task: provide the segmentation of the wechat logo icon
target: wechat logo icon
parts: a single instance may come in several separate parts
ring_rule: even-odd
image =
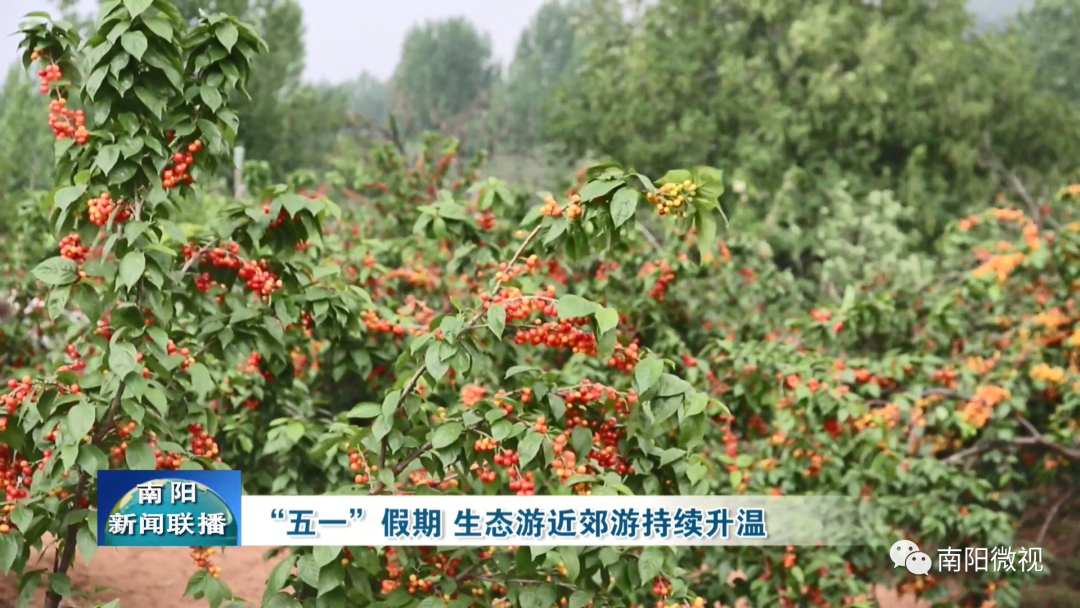
[[[890,550],[890,557],[894,564],[894,568],[900,567],[904,567],[911,573],[917,575],[927,575],[932,565],[932,559],[925,553],[920,551],[919,547],[914,542],[907,540],[900,540],[893,544]]]

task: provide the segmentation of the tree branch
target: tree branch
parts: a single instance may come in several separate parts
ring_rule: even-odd
[[[1035,546],[1041,546],[1048,532],[1050,525],[1063,505],[1069,501],[1076,491],[1075,486],[1067,490],[1052,506],[1042,526],[1035,542]]]
[[[1058,223],[1050,217],[1043,217],[1041,207],[1034,199],[1016,173],[1005,166],[993,153],[989,135],[984,133],[983,144],[985,159],[982,164],[993,171],[997,171],[1004,177],[1010,187],[1027,207],[1028,213],[1039,227],[1045,222],[1049,221],[1056,229],[1060,227]]]
[[[501,580],[496,578],[485,576],[473,576],[463,579],[463,581],[473,580],[477,581],[504,584],[532,585],[547,584],[552,584],[566,589],[577,590],[577,587],[571,584],[557,581],[548,582],[544,580],[520,579],[505,579]]]
[[[1080,461],[1080,448],[1074,448],[1053,442],[1047,439],[1032,423],[1022,416],[1017,416],[1017,420],[1031,434],[1027,437],[1021,437],[1016,439],[991,441],[970,447],[947,457],[941,461],[945,464],[954,464],[970,457],[974,457],[997,448],[1012,446],[1041,446],[1064,456],[1074,461]]]
[[[1032,443],[1043,446],[1064,456],[1071,460],[1080,461],[1080,449],[1076,448],[1072,448],[1047,440],[1045,437],[1032,423],[1022,416],[1017,416],[1018,421],[1028,430],[1031,435],[1030,439]]]
[[[637,229],[651,246],[658,252],[662,252],[663,248],[658,239],[640,222],[635,224]]]
[[[404,145],[402,142],[396,119],[391,113],[388,119],[389,133],[391,141],[400,154],[404,157],[406,156],[406,150]]]
[[[64,538],[62,551],[58,550],[54,565],[54,572],[58,574],[66,574],[72,563],[75,555],[77,534],[82,522],[69,525]],[[111,403],[108,412],[93,436],[92,442],[95,446],[103,439],[119,410],[126,387],[125,383],[121,382]],[[89,481],[89,475],[83,470],[79,477],[72,501],[72,510],[81,508],[81,503]],[[59,608],[64,597],[50,588],[46,595],[45,608]]]

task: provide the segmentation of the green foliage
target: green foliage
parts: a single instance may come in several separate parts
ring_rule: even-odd
[[[52,161],[52,142],[48,131],[41,128],[41,117],[47,114],[48,105],[38,93],[36,86],[19,64],[14,64],[10,67],[0,92],[0,192],[16,192],[33,190],[46,186],[51,175]],[[12,209],[5,207],[0,213],[0,232],[5,231],[5,227],[13,217]]]
[[[1039,0],[1021,12],[1017,19],[1010,25],[1027,46],[1033,58],[1033,66],[1038,84],[1074,102],[1080,97],[1080,86],[1077,82],[1078,66],[1073,50],[1075,46],[1075,35],[1080,17],[1080,6],[1074,0]]]
[[[301,81],[305,65],[304,24],[302,7],[294,0],[181,0],[177,5],[187,20],[197,19],[200,10],[228,14],[251,23],[264,39],[274,41],[270,50],[253,60],[252,76],[247,88],[247,94],[237,93],[230,102],[235,111],[244,118],[245,127],[238,135],[238,143],[248,150],[250,158],[267,162],[275,173],[282,174],[303,168],[326,168],[326,155],[338,134],[345,126],[349,102],[344,92],[332,87],[312,85]]]
[[[627,2],[595,0],[576,35],[575,78],[564,83],[551,118],[551,133],[580,153],[597,150],[649,170],[698,162],[744,171],[744,180],[760,190],[793,198],[793,204],[776,211],[810,225],[828,201],[821,194],[842,179],[857,197],[876,189],[892,189],[901,202],[915,209],[912,225],[926,235],[935,235],[950,217],[975,202],[990,200],[998,191],[984,169],[987,139],[1004,165],[1022,173],[1029,170],[1051,181],[1058,170],[1073,170],[1079,122],[1062,101],[1035,90],[1028,56],[1015,40],[994,35],[972,36],[965,2],[874,4],[849,3],[829,11],[822,5],[800,2],[773,4],[711,0],[665,0],[643,7],[641,17],[627,18]],[[772,210],[756,206],[760,218]]]

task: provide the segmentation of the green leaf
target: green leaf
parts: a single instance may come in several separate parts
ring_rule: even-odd
[[[439,341],[434,341],[429,346],[425,354],[425,365],[429,374],[437,381],[441,379],[449,369],[449,364],[443,360],[440,353],[442,345],[446,343]]]
[[[550,608],[550,605],[546,604],[539,598],[535,587],[524,587],[518,595],[518,603],[521,608]]]
[[[571,434],[571,445],[577,454],[587,455],[591,449],[593,444],[593,435],[590,429],[584,426],[575,426]]]
[[[21,578],[16,608],[28,608],[37,590],[40,586],[42,580],[41,575],[43,570],[35,570],[24,574]]]
[[[596,304],[577,295],[569,294],[558,299],[557,308],[560,320],[570,319],[590,316],[595,313],[598,307]]]
[[[619,314],[614,308],[598,306],[595,315],[599,332],[603,334],[617,327],[619,322]]]
[[[76,541],[77,549],[85,562],[88,566],[96,553],[98,548],[96,539],[88,526],[81,526],[77,532]]]
[[[634,216],[640,197],[640,193],[630,188],[623,188],[616,192],[613,197],[609,206],[612,219],[615,227],[619,227]]]
[[[593,592],[585,590],[577,590],[570,596],[568,608],[583,608],[592,602],[595,594]]]
[[[525,365],[517,365],[508,369],[503,379],[508,379],[516,375],[523,373],[533,371],[533,372],[542,371],[537,368],[533,366]]]
[[[54,143],[54,159],[58,160],[63,157],[66,152],[75,145],[75,140],[70,138],[63,139],[57,140]]]
[[[62,597],[68,597],[71,593],[71,580],[66,574],[58,573],[51,573],[49,576],[49,590]]]
[[[622,188],[625,184],[620,180],[594,180],[589,182],[584,186],[579,194],[582,201],[586,202],[594,200],[603,196],[618,188]]]
[[[646,547],[642,552],[638,560],[638,571],[642,584],[647,584],[652,582],[662,571],[664,559],[663,553],[663,549],[659,547]]]
[[[506,325],[506,310],[501,304],[491,305],[487,313],[487,327],[497,338],[501,339]]]
[[[121,150],[119,146],[112,144],[101,147],[95,160],[96,166],[107,176],[119,159]]]
[[[76,463],[91,476],[95,475],[100,470],[108,469],[109,465],[108,459],[104,452],[97,447],[87,443],[83,443],[80,447],[78,457]]]
[[[716,241],[717,229],[717,223],[712,214],[707,211],[702,211],[695,216],[697,225],[697,242],[699,249],[702,254],[711,253]]]
[[[76,441],[80,440],[89,433],[95,422],[96,418],[96,411],[93,405],[86,403],[79,403],[70,409],[66,417],[68,429],[72,436],[70,439]]]
[[[687,451],[683,449],[673,447],[663,450],[660,454],[661,457],[660,466],[665,466],[680,459],[686,455]]]
[[[32,509],[28,507],[20,507],[12,511],[10,518],[15,527],[21,531],[28,530],[32,524],[34,517]]]
[[[313,557],[317,565],[321,568],[335,560],[335,558],[342,552],[342,547],[338,546],[316,546],[313,550]]]
[[[155,386],[148,386],[143,395],[150,404],[160,415],[164,416],[168,411],[168,406],[167,399],[164,392]]]
[[[298,555],[291,555],[280,562],[272,569],[269,575],[263,597],[263,604],[268,606],[270,598],[283,588],[286,584],[291,574],[293,567],[298,559]]]
[[[126,454],[126,461],[127,465],[130,470],[154,470],[156,467],[156,460],[154,450],[145,443],[141,442],[134,442],[129,445]]]
[[[64,471],[70,471],[75,465],[79,455],[79,445],[75,443],[70,443],[62,445],[60,452],[60,456],[62,467]]]
[[[690,171],[686,170],[670,170],[656,182],[661,185],[665,184],[674,183],[680,184],[691,179],[692,175]]]
[[[173,37],[173,29],[170,23],[162,18],[155,17],[143,20],[148,29],[158,36],[167,41],[172,41]]]
[[[382,414],[389,419],[392,419],[396,412],[402,400],[400,390],[395,390],[386,395],[382,404]]]
[[[109,68],[107,65],[102,65],[91,73],[84,84],[84,89],[92,101],[96,95],[108,74]]]
[[[269,597],[269,599],[264,598],[263,608],[303,608],[302,604],[291,595],[282,592],[278,592]]]
[[[146,266],[146,259],[144,254],[140,251],[133,251],[125,255],[120,264],[119,273],[119,282],[121,286],[133,287],[137,285],[145,270]]]
[[[389,434],[392,428],[392,424],[386,415],[381,415],[375,419],[375,420],[371,427],[373,437],[377,440],[381,440]]]
[[[149,109],[154,113],[156,117],[160,118],[165,108],[165,101],[159,97],[150,89],[140,86],[136,86],[135,91],[136,97]]]
[[[362,403],[354,407],[347,415],[347,417],[352,418],[368,419],[378,417],[382,412],[382,406],[374,403]]]
[[[208,85],[202,85],[199,89],[200,96],[205,104],[215,113],[222,104],[222,98],[220,92],[216,89]]]
[[[464,427],[461,423],[452,422],[438,427],[433,433],[430,440],[433,448],[437,450],[453,445],[464,431]]]
[[[567,579],[571,581],[576,581],[580,573],[580,562],[575,547],[560,547],[558,552],[567,571]]]
[[[121,36],[121,46],[131,55],[137,60],[141,61],[148,47],[148,42],[146,36],[142,32],[136,31],[133,32],[129,31]]]
[[[598,554],[599,559],[604,566],[610,566],[616,563],[621,559],[618,551],[611,547],[603,547]]]
[[[216,28],[215,34],[219,42],[230,52],[231,52],[238,39],[238,30],[235,25],[229,23],[225,23]]]
[[[4,534],[0,536],[0,574],[7,575],[10,571],[13,564],[20,553],[19,544],[15,536],[11,534]]]
[[[192,388],[201,398],[207,396],[216,387],[207,367],[201,363],[196,363],[186,368],[192,380]]]
[[[139,167],[134,162],[122,161],[117,164],[114,170],[110,172],[109,181],[109,185],[117,185],[126,183],[134,177]]]
[[[540,449],[544,440],[544,436],[539,433],[530,430],[523,439],[519,442],[518,447],[519,465],[523,468],[536,456]]]
[[[141,371],[141,367],[138,363],[136,349],[132,344],[124,342],[118,342],[110,346],[109,355],[109,367],[111,371],[119,377],[122,378],[133,372]]]
[[[660,378],[659,387],[657,394],[660,397],[672,397],[684,394],[692,389],[691,385],[683,379],[671,374],[663,373]]]
[[[52,286],[56,286],[67,285],[75,282],[78,277],[78,266],[74,261],[63,257],[57,256],[44,261],[34,268],[32,273],[38,280],[47,285]]]
[[[87,189],[87,185],[82,185],[66,187],[58,190],[54,196],[54,206],[61,208],[66,208],[81,198]]]
[[[543,244],[547,245],[552,243],[565,233],[569,226],[569,219],[564,215],[563,217],[557,218],[550,224],[543,240]]]
[[[693,486],[695,485],[704,478],[708,471],[708,466],[699,462],[688,466],[686,472],[687,478]]]
[[[134,18],[140,15],[148,9],[153,4],[153,0],[123,0],[123,4],[132,18]]]
[[[47,300],[47,311],[50,319],[55,322],[59,319],[65,310],[71,294],[71,286],[64,286],[52,289],[49,294]]]
[[[284,433],[287,438],[295,444],[297,442],[303,437],[306,431],[306,428],[302,422],[296,421],[292,421],[286,427]]]
[[[504,440],[509,437],[515,426],[510,421],[503,419],[499,419],[491,425],[491,432],[492,438],[499,442]],[[502,411],[500,410],[494,409],[490,411]]]
[[[640,395],[644,393],[654,386],[659,380],[663,373],[664,367],[663,361],[653,356],[649,356],[640,360],[636,365],[634,369],[634,379],[636,392]]]

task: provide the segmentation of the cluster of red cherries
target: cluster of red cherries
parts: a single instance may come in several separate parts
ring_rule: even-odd
[[[67,100],[62,97],[58,97],[50,103],[49,125],[53,132],[56,140],[74,139],[78,145],[86,145],[90,135],[85,126],[85,113],[81,110],[72,111],[67,108]],[[39,82],[39,92],[43,95],[49,95],[52,91],[54,86],[62,80],[64,76],[61,66],[51,62],[38,72]],[[37,61],[45,56],[39,51],[34,51],[31,55],[31,61]]]
[[[188,261],[198,256],[198,264],[209,264],[215,268],[235,269],[239,278],[244,281],[247,289],[265,299],[282,288],[283,284],[279,277],[269,270],[268,264],[265,260],[255,261],[245,261],[239,257],[240,248],[237,243],[232,242],[205,251],[192,242],[183,248],[183,254]],[[211,276],[209,271],[196,276],[196,289],[206,294],[218,284]]]
[[[85,126],[85,114],[83,110],[72,111],[67,108],[67,99],[60,97],[50,102],[50,111],[48,124],[53,131],[56,140],[73,139],[79,145],[85,145],[89,138],[89,132]]]
[[[81,238],[78,234],[72,233],[62,238],[59,244],[60,255],[77,263],[81,264],[86,261],[90,248],[83,245]]]
[[[104,227],[108,225],[109,219],[115,211],[116,215],[113,221],[114,225],[120,224],[126,221],[132,217],[132,212],[130,206],[121,201],[114,201],[109,193],[105,192],[100,195],[96,198],[91,199],[88,204],[88,215],[90,222],[99,227]]]
[[[195,161],[194,156],[203,150],[203,145],[200,140],[196,140],[186,146],[186,152],[182,150],[175,152],[171,158],[171,164],[165,168],[162,174],[162,186],[166,189],[172,189],[181,185],[191,185],[195,182],[189,171]]]

